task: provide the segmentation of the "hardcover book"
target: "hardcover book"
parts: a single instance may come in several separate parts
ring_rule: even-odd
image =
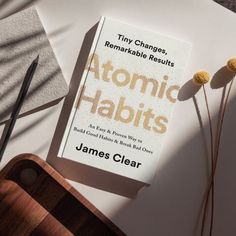
[[[103,16],[99,23],[86,65],[62,141],[58,156],[113,173],[149,184],[155,173],[162,145],[170,120],[172,108],[176,102],[181,80],[190,54],[191,44],[157,33],[147,31]]]

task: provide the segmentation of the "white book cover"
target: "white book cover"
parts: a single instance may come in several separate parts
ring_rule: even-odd
[[[190,53],[191,44],[161,34],[144,30],[103,16],[99,23],[87,63],[81,81],[61,144],[58,156],[119,175],[143,182],[148,184],[154,176],[162,145],[170,120],[173,107],[176,102],[180,85]]]

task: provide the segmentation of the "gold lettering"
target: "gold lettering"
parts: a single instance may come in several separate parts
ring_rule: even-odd
[[[137,127],[139,126],[139,124],[142,114],[142,110],[139,110],[138,108],[138,110],[135,117],[134,122],[134,126]],[[142,104],[141,102],[139,105],[139,108],[143,108],[144,106],[143,102]]]
[[[151,128],[150,124],[149,126],[150,120],[150,119],[154,118],[155,115],[152,113],[152,109],[149,108],[146,112],[143,113],[143,114],[145,118],[143,123],[143,127],[148,130],[152,129]]]
[[[91,72],[94,72],[94,77],[95,79],[99,79],[100,78],[99,75],[99,60],[98,55],[94,53],[93,55],[92,53],[91,57],[90,55],[87,61],[87,63],[85,69],[86,69]],[[92,62],[94,65],[94,67],[91,67]]]
[[[94,98],[92,97],[86,96],[84,95],[85,87],[86,86],[82,86],[81,89],[79,97],[79,101],[77,107],[79,110],[82,101],[86,101],[92,103],[92,106],[90,111],[91,113],[95,113],[97,109],[98,103],[100,99],[101,94],[101,90],[97,90],[96,94]]]
[[[167,89],[166,94],[167,97],[170,102],[175,103],[177,99],[176,96],[177,98],[177,93],[175,98],[174,96],[173,98],[173,91],[177,91],[178,92],[180,88],[178,85],[174,85],[172,86],[171,86]]]
[[[166,82],[162,82],[160,88],[159,92],[158,97],[162,99],[164,95],[167,83]],[[168,80],[168,76],[166,74],[163,78],[164,80]]]
[[[109,60],[106,64],[102,64],[104,65],[102,66],[104,70],[103,69],[103,73],[102,77],[104,81],[109,82],[110,80],[108,77],[108,73],[113,70],[112,62]]]
[[[166,125],[164,123],[168,124],[166,123],[168,123],[168,119],[166,117],[162,116],[159,116],[155,118],[155,123],[157,126],[158,127],[153,126],[155,127],[152,127],[155,132],[158,133],[165,133],[167,129]]]
[[[119,69],[115,71],[112,76],[112,80],[115,85],[119,87],[122,87],[127,85],[130,81],[130,74],[124,69]],[[123,81],[119,81],[117,77],[118,77],[119,74],[123,74],[124,75],[124,79]]]
[[[125,99],[125,97],[121,97],[119,101],[119,102],[116,113],[114,118],[116,121],[120,121],[124,123],[128,123],[132,121],[134,116],[134,111],[131,106],[126,106],[124,105]],[[128,116],[125,118],[126,117],[122,117],[122,112],[124,112],[125,110],[127,114],[128,112]]]
[[[100,103],[106,105],[106,104],[109,106],[102,106],[98,108],[98,114],[101,116],[106,117],[110,119],[112,118],[113,113],[115,109],[115,104],[110,100],[104,100]]]
[[[142,75],[134,74],[133,75],[132,80],[130,84],[130,89],[134,89],[136,85],[136,83],[139,79],[140,80],[142,81],[141,88],[140,92],[145,93],[147,88],[148,83],[151,83],[152,85],[152,89],[151,94],[152,96],[156,96],[156,95],[158,88],[158,84],[157,80],[156,80],[149,78],[149,79],[146,77]]]

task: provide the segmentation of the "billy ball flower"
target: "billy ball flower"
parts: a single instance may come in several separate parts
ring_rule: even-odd
[[[234,58],[232,58],[228,60],[227,65],[228,70],[230,70],[232,72],[236,73],[236,57]]]
[[[210,80],[210,76],[208,72],[204,71],[200,71],[196,73],[193,75],[193,82],[197,85],[203,85],[209,81]]]

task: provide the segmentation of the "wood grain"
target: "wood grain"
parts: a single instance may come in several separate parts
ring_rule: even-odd
[[[6,183],[3,181],[9,180],[21,189],[21,193],[24,192],[21,202],[23,202],[26,195],[29,202],[30,198],[36,203],[39,208],[49,213],[40,218],[42,222],[36,226],[36,223],[30,234],[24,234],[27,235],[53,235],[53,233],[49,232],[51,228],[49,225],[56,225],[56,221],[64,227],[64,228],[57,226],[54,228],[59,232],[54,235],[59,235],[65,228],[68,232],[60,235],[66,235],[70,233],[73,235],[88,236],[92,235],[101,236],[125,235],[122,231],[105,216],[93,205],[77,191],[56,171],[47,163],[36,156],[31,154],[22,154],[13,159],[0,173],[0,179],[1,183]],[[29,180],[25,182],[22,177],[24,172],[27,172],[32,174]],[[28,208],[28,203],[20,204],[23,205]],[[4,214],[0,214],[0,218],[4,218]],[[12,198],[12,196],[8,194],[8,198]],[[1,198],[0,205],[3,205]],[[10,225],[12,218],[8,222]],[[13,206],[9,203],[11,207]],[[46,226],[48,224],[48,229]]]
[[[12,181],[6,180],[0,181],[0,214],[1,218],[0,225],[0,236],[15,236],[36,235],[35,232],[39,232],[41,233],[37,235],[54,235],[53,234],[60,236],[72,236],[73,234],[68,230],[58,221],[53,217],[29,195],[16,184]]]

